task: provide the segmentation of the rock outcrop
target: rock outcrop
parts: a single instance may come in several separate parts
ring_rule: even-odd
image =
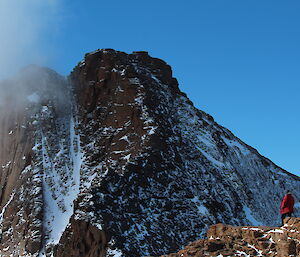
[[[251,226],[243,227],[237,227],[221,224],[217,224],[210,227],[207,233],[207,239],[198,240],[190,244],[185,248],[177,253],[166,255],[163,257],[190,257],[195,256],[199,257],[210,256],[261,256],[276,257],[299,256],[300,252],[300,218],[285,218],[285,225],[281,227],[255,227]]]
[[[72,219],[69,225],[64,233],[60,242],[57,246],[56,252],[56,256],[67,257],[95,257],[93,256],[101,257],[105,257],[107,252],[107,242],[106,237],[104,232],[84,221]]]
[[[0,256],[53,256],[57,257],[74,256],[131,256],[161,255],[171,252],[176,252],[186,244],[204,236],[208,227],[213,224],[222,223],[239,226],[258,225],[276,226],[279,222],[278,205],[287,189],[292,189],[296,197],[300,200],[300,179],[282,169],[234,136],[230,131],[216,123],[211,116],[195,108],[185,94],[180,91],[177,80],[173,77],[171,67],[162,60],[150,57],[145,51],[128,54],[110,49],[102,49],[86,55],[84,60],[77,65],[67,80],[49,69],[31,68],[26,70],[16,80],[4,82],[0,91],[7,92],[7,85],[14,90],[0,96],[0,131],[1,135],[0,162],[1,167],[0,192],[0,224],[2,239],[0,246]]]

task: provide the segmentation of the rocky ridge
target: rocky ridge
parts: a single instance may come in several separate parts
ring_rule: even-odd
[[[50,256],[61,257],[132,256],[161,255],[178,250],[188,243],[204,236],[209,226],[220,222],[236,226],[255,225],[276,226],[279,221],[278,204],[287,189],[292,189],[299,200],[300,182],[298,177],[283,170],[236,137],[228,130],[216,123],[211,116],[195,108],[185,94],[180,91],[177,80],[173,77],[171,67],[162,60],[150,57],[145,51],[128,54],[110,49],[102,49],[86,55],[84,60],[76,66],[67,80],[48,69],[34,69],[23,74],[18,81],[10,82],[10,87],[19,83],[25,88],[20,106],[10,101],[11,94],[1,101],[6,111],[0,113],[0,127],[1,139],[0,159],[2,170],[0,182],[1,188],[0,203],[2,211],[0,217],[1,233],[0,256]],[[6,93],[6,83],[1,90]]]
[[[177,253],[162,256],[165,257],[193,257],[216,256],[220,257],[231,256],[260,256],[277,257],[300,256],[300,218],[287,218],[285,221],[285,225],[281,227],[255,227],[251,226],[239,227],[230,226],[230,225],[217,224],[210,227],[207,233],[207,239],[198,240],[190,244],[182,250]]]

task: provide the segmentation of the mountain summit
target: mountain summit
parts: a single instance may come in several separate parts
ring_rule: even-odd
[[[263,225],[274,226],[280,223],[278,210],[280,201],[286,190],[291,189],[296,197],[300,199],[300,181],[298,177],[283,170],[236,137],[228,130],[216,123],[211,116],[195,108],[186,95],[180,91],[177,80],[173,78],[171,67],[162,60],[150,57],[147,52],[136,52],[128,54],[110,49],[102,49],[86,55],[84,60],[77,65],[67,79],[46,68],[32,67],[23,71],[17,78],[1,83],[0,114],[0,163],[1,167],[0,194],[0,229],[1,237],[0,256],[46,256],[65,257],[134,256],[161,255],[177,251],[190,242],[203,237],[210,225],[221,222],[232,225]]]

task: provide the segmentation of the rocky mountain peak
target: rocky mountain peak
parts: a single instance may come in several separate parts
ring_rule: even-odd
[[[100,88],[104,89],[114,85],[112,84],[106,84],[111,80],[120,80],[123,84],[126,79],[128,84],[134,83],[134,80],[142,76],[145,80],[154,79],[148,75],[151,74],[154,78],[159,80],[166,85],[172,88],[177,92],[179,92],[177,80],[172,77],[172,72],[171,67],[162,60],[150,57],[147,52],[140,51],[128,54],[110,49],[102,49],[104,50],[99,50],[92,53],[86,54],[85,59],[77,65],[71,74],[71,79],[75,77],[80,79],[75,79],[75,87],[77,92],[80,92],[79,100],[83,101],[82,104],[85,105],[84,100],[80,98],[85,96],[83,92],[89,91],[91,86],[95,88],[94,91],[98,92]],[[89,101],[92,100],[87,96],[86,96]],[[146,82],[145,86],[147,86]]]
[[[128,54],[110,49],[102,49],[86,55],[83,61],[78,64],[67,79],[47,69],[20,82],[31,85],[25,95],[26,105],[18,110],[17,115],[11,115],[11,109],[4,105],[7,110],[0,117],[1,145],[0,160],[2,169],[1,182],[1,202],[2,212],[0,216],[1,238],[0,252],[1,256],[54,256],[58,257],[135,256],[160,255],[177,251],[188,243],[204,236],[209,226],[220,222],[231,225],[263,225],[274,226],[279,222],[278,205],[286,190],[293,188],[295,196],[299,199],[300,179],[286,172],[236,137],[228,130],[216,123],[210,115],[195,108],[185,94],[181,92],[168,64],[141,51]]]

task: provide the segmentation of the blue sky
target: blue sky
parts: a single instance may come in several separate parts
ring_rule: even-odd
[[[191,0],[187,1],[171,0],[133,1],[116,0],[112,1],[92,0],[83,1],[75,0],[61,0],[51,12],[46,8],[40,10],[44,25],[43,30],[38,30],[35,40],[39,53],[47,53],[46,57],[38,59],[66,76],[86,53],[99,48],[112,48],[129,53],[138,50],[148,51],[151,56],[163,59],[171,65],[175,76],[179,81],[181,90],[187,93],[196,106],[212,115],[217,122],[231,130],[238,137],[283,168],[300,176],[300,166],[299,162],[300,124],[299,112],[300,107],[300,1],[258,0],[245,1],[237,0]]]

